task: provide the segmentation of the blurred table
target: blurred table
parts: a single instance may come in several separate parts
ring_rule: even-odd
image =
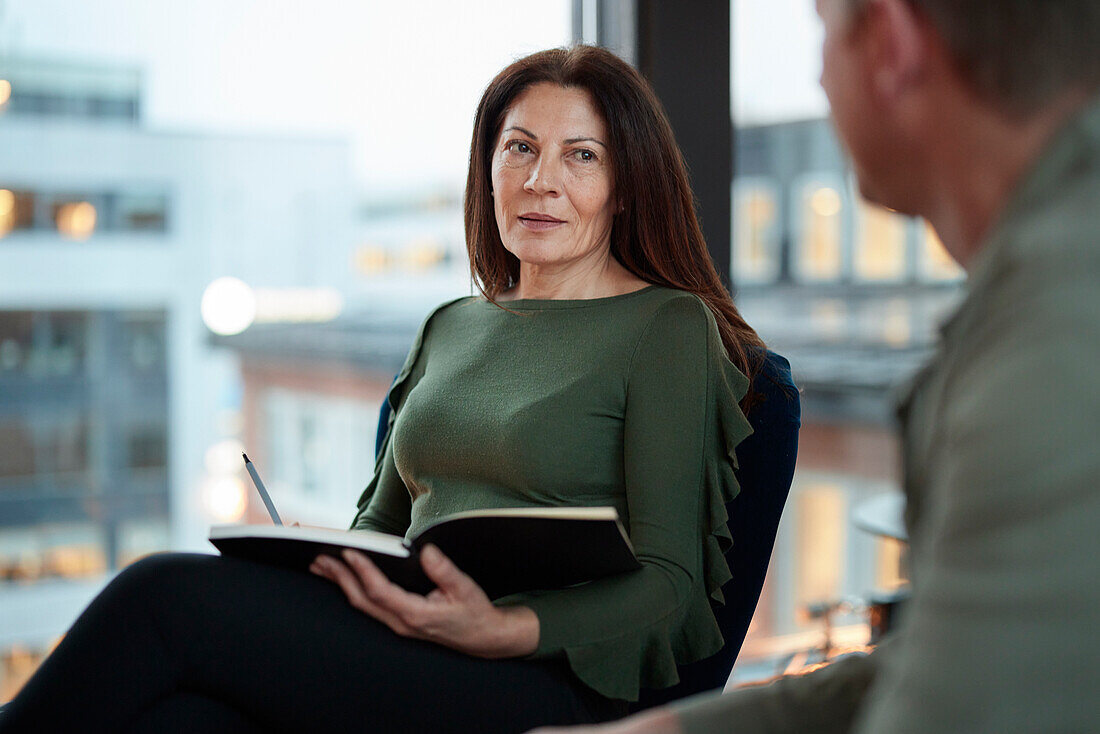
[[[859,502],[854,506],[852,513],[852,521],[855,526],[867,532],[905,542],[908,540],[904,520],[906,502],[903,494],[899,491],[875,496]]]

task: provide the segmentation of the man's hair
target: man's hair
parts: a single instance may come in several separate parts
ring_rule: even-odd
[[[1092,90],[1100,86],[1100,0],[906,0],[926,16],[939,32],[963,73],[979,94],[1000,108],[1025,116],[1040,109],[1055,97],[1071,89]],[[847,0],[855,6],[865,5],[868,0]]]

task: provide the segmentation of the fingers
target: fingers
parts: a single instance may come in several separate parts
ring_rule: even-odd
[[[323,576],[336,583],[342,590],[352,606],[385,624],[396,633],[405,636],[414,636],[411,628],[400,615],[386,604],[384,590],[379,589],[383,584],[392,586],[391,582],[366,559],[359,554],[354,555],[360,555],[360,560],[370,564],[370,568],[364,576],[361,564],[353,562],[355,567],[328,556],[319,556],[310,567],[311,572]]]
[[[343,553],[345,562],[358,574],[366,589],[369,599],[377,605],[382,606],[398,615],[408,624],[415,627],[423,623],[427,605],[424,597],[407,591],[389,580],[365,554],[346,549]]]
[[[355,607],[370,614],[403,635],[430,638],[426,627],[430,614],[425,597],[408,592],[390,581],[365,554],[345,549],[342,554],[344,562],[322,556],[317,559],[327,564],[334,574],[331,578],[339,584]]]
[[[421,549],[420,554],[421,565],[429,579],[433,581],[445,595],[451,595],[461,599],[474,600],[487,599],[482,589],[473,579],[463,572],[433,544],[427,544]],[[433,591],[429,598],[438,595]]]

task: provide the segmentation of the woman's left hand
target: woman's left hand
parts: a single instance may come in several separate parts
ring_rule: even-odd
[[[351,550],[344,550],[342,561],[327,555],[317,556],[309,570],[338,584],[354,607],[385,624],[398,635],[435,642],[474,656],[488,658],[520,657],[534,652],[538,645],[539,623],[536,614],[528,607],[495,607],[476,582],[458,568],[433,545],[427,545],[420,552],[421,565],[427,575],[438,587],[425,596],[406,591],[389,580],[364,554]]]

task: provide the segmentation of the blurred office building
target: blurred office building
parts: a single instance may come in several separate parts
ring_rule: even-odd
[[[354,290],[354,213],[349,144],[343,140],[237,136],[150,129],[142,123],[142,71],[30,58],[0,57],[0,395],[0,700],[7,700],[52,643],[115,571],[144,554],[168,548],[203,548],[209,523],[237,519],[244,511],[245,489],[237,473],[241,444],[239,371],[234,358],[206,341],[210,330],[232,332],[253,322],[322,320],[336,316]]]
[[[905,585],[904,544],[863,531],[851,523],[853,511],[872,497],[899,491],[900,470],[894,404],[907,382],[934,351],[939,325],[962,295],[963,273],[947,254],[933,231],[923,222],[868,204],[859,194],[828,120],[815,119],[739,128],[736,132],[735,175],[732,187],[732,268],[739,306],[770,347],[788,357],[802,394],[803,416],[796,475],[780,526],[768,579],[741,660],[747,662],[821,644],[824,621],[819,617],[832,608],[840,642],[866,643],[866,601]]]

